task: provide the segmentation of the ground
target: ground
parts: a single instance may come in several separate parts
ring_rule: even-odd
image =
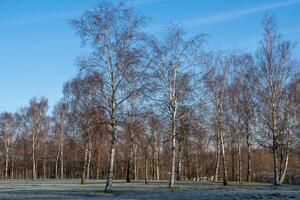
[[[222,186],[221,184],[208,182],[181,182],[177,183],[175,188],[171,190],[167,187],[167,182],[150,182],[147,186],[141,181],[130,183],[126,183],[123,181],[115,181],[113,185],[113,193],[109,194],[102,192],[105,185],[105,181],[90,181],[84,185],[80,185],[78,180],[57,180],[17,181],[11,180],[13,181],[0,181],[0,200],[9,199],[15,200],[26,199],[34,200],[35,199],[45,199],[86,200],[119,200],[123,199],[130,200],[135,200],[139,199],[150,200],[161,199],[166,200],[173,199],[177,200],[204,199],[300,199],[300,186],[284,186],[276,187],[265,184],[244,184],[240,185],[231,183],[231,186]]]

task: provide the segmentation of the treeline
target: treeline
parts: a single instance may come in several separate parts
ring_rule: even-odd
[[[282,38],[278,32],[274,16],[266,16],[263,21],[263,34],[255,54],[236,51],[210,51],[205,46],[208,37],[204,34],[187,37],[181,26],[171,25],[164,29],[159,37],[144,32],[148,19],[122,3],[114,4],[104,0],[97,6],[83,14],[81,18],[69,21],[82,40],[83,44],[89,47],[91,54],[77,58],[76,63],[79,67],[78,75],[64,84],[64,98],[49,113],[47,98],[32,98],[29,104],[15,113],[2,113],[0,117],[1,145],[1,164],[0,177],[4,179],[81,178],[82,184],[87,179],[107,179],[106,192],[111,192],[113,179],[140,180],[155,180],[168,179],[170,188],[174,186],[176,180],[203,180],[222,181],[225,186],[230,181],[271,181],[276,185],[284,183],[295,183],[300,174],[299,139],[300,105],[300,86],[299,65],[293,54],[295,44]]]

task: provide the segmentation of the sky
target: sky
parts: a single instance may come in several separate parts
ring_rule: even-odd
[[[0,111],[14,112],[27,104],[31,98],[43,96],[49,99],[50,108],[62,97],[63,84],[74,77],[78,69],[74,63],[76,57],[81,56],[85,51],[82,47],[78,37],[68,23],[68,19],[77,18],[86,10],[91,8],[97,4],[99,0],[0,0]],[[181,24],[189,35],[205,33],[209,35],[207,46],[212,49],[237,49],[242,52],[255,52],[257,45],[262,33],[261,20],[266,13],[276,15],[278,27],[284,38],[296,42],[300,42],[300,0],[127,0],[126,2],[140,13],[151,19],[146,30],[154,34],[161,34],[164,28],[170,23]],[[300,47],[296,46],[294,55],[300,58]]]

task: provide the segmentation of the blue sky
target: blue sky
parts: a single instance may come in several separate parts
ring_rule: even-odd
[[[37,96],[44,96],[48,98],[51,106],[62,97],[63,83],[75,76],[77,68],[74,64],[74,59],[83,53],[79,40],[71,27],[67,24],[67,19],[77,17],[87,9],[96,4],[98,0],[0,0],[0,112],[5,111],[13,112],[23,106],[28,104],[30,98]],[[274,14],[277,18],[278,26],[284,37],[296,42],[300,40],[300,0],[126,0],[129,4],[151,19],[148,30],[156,34],[163,27],[170,23],[178,23],[185,27],[188,34],[206,33],[210,35],[208,46],[213,49],[217,48],[228,49],[236,48],[242,51],[255,51],[261,32],[261,20],[265,13]],[[295,51],[295,56],[299,57],[300,51],[299,45]]]

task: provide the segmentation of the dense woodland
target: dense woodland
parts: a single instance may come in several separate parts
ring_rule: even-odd
[[[150,20],[122,3],[112,3],[104,1],[87,11],[79,18],[69,22],[76,32],[90,53],[76,59],[78,75],[65,83],[63,91],[64,96],[50,112],[47,99],[43,97],[35,97],[25,106],[16,113],[3,112],[0,117],[0,179],[59,179],[80,178],[83,185],[87,179],[107,179],[106,191],[111,192],[113,179],[134,180],[144,180],[146,184],[152,180],[169,180],[169,186],[173,187],[176,181],[221,181],[226,186],[229,181],[248,182],[271,182],[276,185],[286,183],[291,184],[300,183],[300,68],[294,51],[295,43],[284,39],[277,29],[275,17],[267,14],[262,21],[262,35],[257,44],[257,52],[245,52],[238,50],[212,50],[207,48],[206,44],[209,39],[206,34],[187,34],[180,25],[170,24],[157,35],[146,32]]]

